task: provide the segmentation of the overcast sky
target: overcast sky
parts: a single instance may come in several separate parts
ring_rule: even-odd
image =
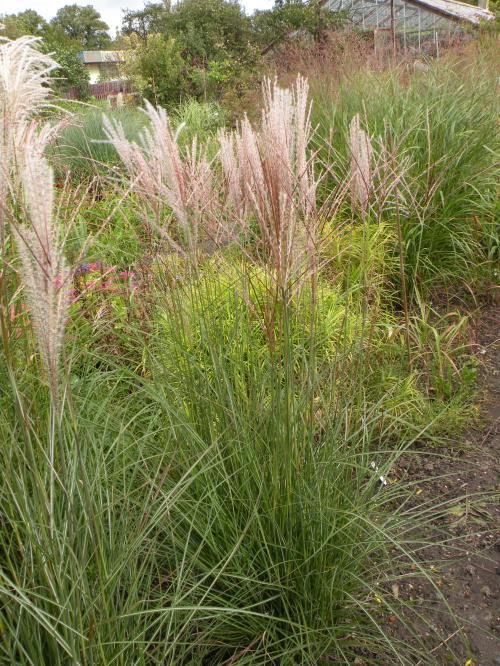
[[[103,19],[109,25],[111,34],[114,36],[117,27],[121,26],[122,9],[126,8],[131,9],[140,9],[144,4],[143,0],[30,0],[0,0],[0,14],[5,14],[16,13],[28,9],[32,9],[36,11],[47,20],[50,20],[56,13],[59,8],[67,4],[78,4],[83,5],[92,4],[100,13]],[[275,0],[240,0],[241,4],[245,7],[247,13],[251,14],[256,9],[271,9]]]

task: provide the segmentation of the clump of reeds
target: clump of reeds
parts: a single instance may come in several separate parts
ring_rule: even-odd
[[[452,280],[456,279],[458,266],[468,285],[479,274],[485,275],[490,260],[483,249],[497,244],[488,223],[475,224],[470,221],[492,219],[495,215],[498,159],[500,140],[497,122],[489,110],[498,106],[498,90],[495,64],[498,60],[498,47],[493,44],[485,49],[472,40],[467,44],[445,50],[438,60],[429,59],[427,71],[415,69],[403,57],[380,63],[375,72],[370,52],[353,61],[353,67],[327,66],[320,53],[309,53],[310,59],[301,70],[309,72],[313,102],[314,148],[318,150],[320,161],[332,153],[344,172],[350,161],[349,141],[353,116],[360,115],[362,129],[370,136],[373,150],[372,171],[373,184],[369,206],[377,220],[386,220],[395,225],[397,199],[400,212],[404,258],[408,271],[425,281],[448,272]],[[331,183],[342,178],[332,173]],[[474,278],[471,274],[471,266],[482,267],[474,270]]]

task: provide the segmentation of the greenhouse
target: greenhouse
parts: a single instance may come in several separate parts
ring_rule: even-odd
[[[384,41],[384,33],[389,34],[393,31],[406,46],[407,36],[412,35],[411,41],[420,44],[431,36],[437,45],[439,37],[444,38],[463,33],[465,25],[477,28],[482,24],[495,20],[494,14],[485,8],[471,5],[453,0],[326,0],[323,6],[334,12],[344,13],[352,24],[365,31],[373,30],[380,41]]]

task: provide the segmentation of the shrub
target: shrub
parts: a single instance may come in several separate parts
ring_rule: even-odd
[[[50,53],[59,66],[52,74],[55,80],[53,82],[53,90],[59,95],[64,96],[64,93],[74,86],[78,89],[80,99],[88,98],[88,85],[90,81],[90,75],[79,55],[78,49],[67,47],[56,42],[44,42],[42,51],[49,54]]]

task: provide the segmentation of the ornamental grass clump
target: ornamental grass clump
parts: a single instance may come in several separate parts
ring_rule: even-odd
[[[481,288],[481,283],[492,266],[485,248],[498,246],[497,231],[492,223],[497,217],[498,162],[500,153],[500,136],[497,117],[490,111],[499,105],[498,58],[496,46],[485,47],[474,39],[456,49],[450,49],[437,60],[429,59],[427,71],[409,71],[407,63],[390,61],[382,72],[371,64],[369,57],[353,59],[353,67],[335,66],[335,72],[316,56],[308,69],[318,75],[310,77],[313,105],[312,122],[315,128],[314,147],[321,161],[332,153],[343,166],[350,162],[349,139],[352,120],[359,114],[365,131],[371,138],[374,153],[372,173],[375,183],[368,208],[375,208],[377,218],[394,224],[396,214],[394,181],[399,178],[397,186],[406,271],[413,276],[420,289],[446,275],[449,280],[463,279],[466,284]],[[332,187],[338,180],[336,172],[328,183]]]
[[[336,214],[345,196],[346,187],[340,188],[317,208],[316,191],[321,178],[316,175],[317,162],[309,150],[311,131],[307,81],[299,76],[291,90],[281,88],[276,81],[266,79],[263,85],[264,106],[260,126],[255,129],[246,116],[233,133],[219,133],[220,150],[212,160],[208,158],[206,147],[199,146],[195,136],[190,146],[180,148],[165,110],[145,104],[150,126],[145,128],[139,142],[129,141],[119,120],[104,120],[107,136],[121,158],[126,172],[125,183],[134,196],[130,198],[140,219],[147,228],[154,228],[167,243],[168,248],[184,256],[194,257],[207,254],[207,247],[221,248],[236,241],[247,257],[267,268],[282,288],[297,287],[316,269],[313,257],[317,254],[319,227]],[[257,252],[247,250],[250,243]]]
[[[457,502],[444,497],[428,501],[397,472],[397,460],[422,433],[412,419],[420,403],[414,398],[414,376],[400,378],[399,346],[390,341],[396,361],[386,372],[386,325],[397,316],[382,311],[387,297],[385,248],[393,243],[395,232],[370,223],[370,205],[357,229],[348,202],[353,176],[349,158],[336,164],[341,177],[334,188],[321,180],[332,165],[311,152],[307,82],[299,77],[292,91],[266,81],[262,122],[256,128],[245,118],[233,134],[220,134],[220,153],[212,159],[195,139],[189,148],[180,148],[163,109],[146,108],[150,124],[139,143],[131,142],[119,124],[107,122],[108,137],[123,161],[122,211],[108,228],[99,254],[86,255],[99,206],[83,186],[70,190],[70,177],[56,189],[43,147],[46,127],[30,124],[16,151],[16,178],[9,172],[8,218],[13,232],[3,266],[11,281],[2,283],[0,316],[11,305],[13,335],[1,335],[7,352],[0,357],[0,663],[44,666],[86,664],[197,666],[282,666],[366,663],[439,664],[434,647],[443,642],[428,608],[393,592],[404,579],[424,578],[432,584],[424,549],[438,541],[454,547],[446,518]],[[149,229],[156,254],[137,258],[131,235],[141,224]],[[20,276],[33,329],[20,329]],[[373,176],[379,162],[390,176],[399,168],[383,153],[373,156]],[[59,382],[60,351],[65,346],[65,382]],[[210,240],[222,250],[207,258],[204,243]],[[140,260],[148,274],[134,289]],[[64,258],[66,251],[77,270],[71,271]],[[38,378],[47,376],[51,392]]]

